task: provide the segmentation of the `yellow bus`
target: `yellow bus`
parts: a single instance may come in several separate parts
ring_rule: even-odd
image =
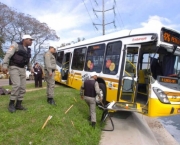
[[[172,29],[164,27],[147,27],[130,30],[125,30],[94,38],[58,49],[56,58],[57,62],[57,68],[55,76],[55,81],[79,90],[84,80],[89,78],[89,74],[94,71],[98,74],[98,81],[101,91],[101,96],[104,103],[113,101],[118,102],[117,106],[123,110],[131,111],[135,111],[151,117],[176,115],[180,114],[180,33]]]

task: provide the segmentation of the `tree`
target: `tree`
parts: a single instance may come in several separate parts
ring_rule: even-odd
[[[14,16],[13,18],[14,13],[9,7],[5,5],[0,2],[0,37],[3,39],[4,38],[6,34],[5,31],[7,27],[7,25],[11,23],[14,18]]]
[[[47,47],[46,43],[49,41],[58,40],[59,38],[54,30],[51,29],[46,23],[42,23],[37,20],[29,15],[23,14],[25,13],[20,13],[16,11],[1,3],[0,4],[0,34],[5,42],[9,44],[13,42],[13,41],[17,42],[21,41],[22,36],[25,34],[29,34],[36,39],[34,40],[33,45],[32,47],[31,45],[32,50],[33,50],[31,62],[34,63],[38,58],[40,53],[44,52],[47,48]]]
[[[0,37],[0,59],[3,59],[5,53],[4,52],[2,48],[2,44],[4,43],[4,39],[3,41],[2,37]]]
[[[78,37],[77,40],[78,41],[71,41],[71,43],[62,43],[59,48],[64,47],[68,45],[74,44],[80,42],[80,41],[84,41],[85,40],[84,36],[82,39]]]

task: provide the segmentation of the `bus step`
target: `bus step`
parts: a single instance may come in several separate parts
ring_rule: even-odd
[[[122,110],[126,111],[130,111],[137,112],[138,111],[137,108],[137,104],[135,103],[119,102],[116,102],[112,107],[113,110],[118,110],[116,111],[120,110],[124,111]]]

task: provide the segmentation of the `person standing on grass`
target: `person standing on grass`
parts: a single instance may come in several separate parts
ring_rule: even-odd
[[[36,64],[35,62],[35,66],[33,67],[34,71],[34,76],[35,84],[35,88],[40,87],[42,87],[42,77],[43,73],[42,69],[37,62]]]
[[[25,69],[26,65],[30,71],[31,70],[32,73],[33,71],[30,61],[31,55],[31,49],[27,46],[31,46],[34,39],[29,35],[23,35],[22,40],[23,41],[16,43],[17,42],[13,42],[6,54],[3,60],[3,72],[6,73],[7,73],[8,69],[9,69],[10,78],[12,83],[12,88],[9,105],[8,110],[12,113],[16,111],[17,110],[25,110],[27,109],[22,106],[22,102],[24,98],[24,95],[26,91],[25,86],[26,88],[26,67]],[[16,100],[16,104],[15,106],[15,102]]]
[[[96,81],[97,79],[97,74],[96,72],[92,72],[90,75],[91,78],[87,80],[85,80],[81,87],[80,93],[82,100],[83,98],[88,105],[89,107],[89,119],[91,122],[92,127],[95,128],[96,122],[96,95],[100,96],[100,91],[98,82]]]
[[[54,99],[54,94],[55,80],[54,80],[56,65],[56,60],[53,54],[57,51],[56,50],[55,47],[51,46],[49,46],[49,50],[44,54],[44,63],[45,79],[47,83],[47,102],[52,105],[56,105]]]

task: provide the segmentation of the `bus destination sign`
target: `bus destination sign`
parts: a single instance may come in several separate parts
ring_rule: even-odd
[[[180,46],[180,35],[176,33],[172,32],[171,34],[171,31],[169,31],[163,30],[162,33],[164,42],[165,42],[177,45],[178,46]]]
[[[167,83],[178,84],[178,80],[176,79],[163,77],[160,77],[159,81],[165,83]]]

